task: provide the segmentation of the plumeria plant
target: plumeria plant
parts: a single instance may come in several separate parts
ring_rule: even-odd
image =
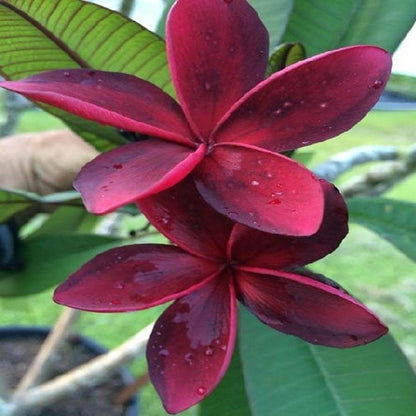
[[[103,215],[132,204],[165,239],[166,243],[131,244],[127,241],[111,241],[111,248],[73,269],[66,281],[56,277],[55,302],[72,308],[95,312],[118,312],[137,311],[170,302],[152,328],[146,350],[150,378],[167,412],[177,414],[202,401],[200,414],[263,415],[270,404],[280,400],[283,405],[271,414],[307,415],[302,409],[287,413],[283,406],[293,406],[292,386],[306,378],[325,378],[325,394],[331,395],[336,407],[313,397],[322,384],[302,387],[301,408],[337,414],[407,414],[415,402],[416,378],[387,333],[387,326],[362,303],[329,278],[306,267],[335,250],[348,233],[348,208],[337,188],[295,160],[296,149],[338,136],[359,122],[378,101],[390,75],[392,42],[366,46],[365,39],[324,47],[305,59],[301,45],[290,43],[269,53],[269,34],[258,14],[264,3],[278,4],[288,30],[279,40],[287,40],[304,3],[236,0],[175,0],[166,19],[165,41],[119,14],[80,0],[17,1],[0,1],[0,18],[31,29],[46,52],[52,43],[57,50],[36,66],[21,67],[13,52],[23,53],[17,36],[0,66],[6,79],[0,86],[37,102],[58,116],[102,153],[83,167],[74,184],[89,212]],[[373,375],[351,393],[333,393],[341,387],[330,379],[336,373],[344,383],[351,383],[360,372]],[[307,348],[322,373],[297,368],[297,350]],[[379,376],[394,372],[403,380],[394,392],[374,386]],[[279,370],[293,376],[279,381],[263,364],[268,353],[270,361],[283,360]],[[388,364],[384,368],[368,359],[375,354]],[[373,405],[367,405],[361,395],[368,387]],[[102,23],[102,38],[87,37]],[[404,37],[410,23],[394,32],[397,38]],[[325,368],[327,362],[344,363],[338,370]],[[255,380],[268,389],[260,394]],[[300,37],[308,52],[308,45],[300,30]]]

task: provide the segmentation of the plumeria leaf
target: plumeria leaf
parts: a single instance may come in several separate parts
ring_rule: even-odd
[[[209,395],[219,382],[227,369],[233,352],[236,332],[236,311],[235,296],[230,277],[225,275],[206,284],[199,289],[173,303],[161,316],[155,324],[147,346],[147,355],[150,378],[160,396],[167,411],[171,413],[178,413],[198,402],[204,397]]]
[[[388,241],[412,260],[416,262],[416,204],[414,203],[382,198],[359,197],[348,200],[348,204],[351,221],[359,224],[371,230]]]
[[[374,1],[367,1],[357,0],[329,2],[325,0],[296,0],[283,40],[287,42],[301,42],[305,47],[308,55],[312,55],[343,46],[358,44],[371,44],[379,46],[393,52],[412,26],[416,18],[416,3],[412,0],[402,0],[398,8],[396,0]]]
[[[306,54],[303,46],[299,43],[285,43],[280,45],[273,50],[269,59],[267,73],[268,77],[275,72],[283,69],[288,66],[304,59]]]
[[[59,0],[40,1],[36,0],[9,0],[0,2],[0,27],[10,27],[14,30],[3,30],[0,34],[1,53],[0,58],[0,73],[7,79],[16,80],[39,72],[57,69],[78,68],[89,68],[133,74],[149,81],[170,93],[173,91],[169,76],[164,41],[140,25],[117,13],[96,5],[79,0],[67,0],[63,2]],[[46,107],[52,113],[63,119],[72,129],[100,150],[106,150],[125,141],[113,128],[101,126],[54,108]]]
[[[199,406],[199,416],[212,416],[216,415],[227,416],[253,416],[250,410],[250,404],[245,387],[241,356],[237,343],[230,365],[224,377],[218,386],[210,396],[203,400]]]
[[[98,253],[121,243],[119,239],[101,236],[65,233],[51,235],[41,235],[23,240],[20,245],[19,250],[20,259],[23,264],[23,268],[17,272],[0,271],[0,296],[24,296],[42,291],[54,285],[61,283],[68,275],[76,270],[83,263]]]
[[[279,416],[289,414],[293,416],[327,415],[362,416],[370,415],[385,416],[407,416],[413,413],[416,406],[416,377],[403,354],[390,336],[386,336],[375,342],[364,346],[343,350],[312,345],[296,338],[272,330],[258,321],[246,311],[241,311],[239,336],[245,382],[253,416]]]
[[[63,205],[68,205],[83,206],[78,192],[72,191],[62,192],[43,196],[30,192],[22,190],[0,189],[0,222],[4,221],[15,214],[32,206],[38,206],[50,204]]]

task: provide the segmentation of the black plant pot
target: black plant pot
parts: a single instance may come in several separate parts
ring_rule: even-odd
[[[26,416],[95,416],[99,415],[112,416],[139,416],[138,398],[134,397],[123,405],[114,405],[111,400],[122,388],[132,382],[133,378],[129,371],[124,368],[110,380],[97,387],[65,398],[47,407],[37,410],[30,411]],[[46,327],[7,326],[0,328],[0,392],[4,393],[5,384],[14,387],[21,378],[37,352],[41,344],[49,333],[50,328]],[[63,355],[52,363],[53,371],[51,377],[55,376],[106,352],[105,348],[85,336],[75,335],[69,338],[68,347]],[[104,408],[108,401],[108,409]]]

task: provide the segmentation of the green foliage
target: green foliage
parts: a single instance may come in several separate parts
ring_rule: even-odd
[[[308,55],[313,55],[343,46],[358,44],[372,44],[380,46],[392,52],[395,50],[413,24],[416,18],[416,2],[412,0],[402,0],[399,5],[396,0],[351,0],[330,2],[326,0],[295,0],[295,5],[283,38],[284,42],[301,42],[305,47]]]
[[[8,27],[14,29],[0,31],[0,74],[7,79],[19,79],[43,71],[71,68],[86,67],[104,70],[129,73],[150,81],[170,93],[172,89],[168,70],[164,42],[157,36],[140,25],[117,13],[96,5],[77,0],[68,0],[64,2],[59,0],[9,0],[0,2],[0,27]],[[72,129],[90,143],[100,150],[105,150],[124,143],[124,139],[115,129],[88,121],[48,106],[41,106],[59,117]]]
[[[224,377],[213,393],[204,400],[200,405],[199,416],[211,416],[215,415],[228,416],[251,416],[248,399],[245,389],[243,372],[240,353],[238,346],[235,349],[231,363]]]
[[[67,204],[82,207],[79,194],[74,191],[63,192],[41,196],[35,193],[22,190],[15,190],[1,189],[0,187],[0,222],[3,222],[15,214],[28,208],[34,208],[49,205],[63,205]]]
[[[354,198],[348,201],[350,220],[370,229],[391,243],[411,259],[416,262],[416,204],[414,203],[381,198],[372,198],[362,197],[358,198]]]
[[[281,334],[260,323],[247,312],[243,311],[240,324],[240,336],[241,354],[246,390],[249,397],[253,416],[280,416],[284,415],[297,416],[323,415],[364,416],[372,415],[383,416],[410,416],[416,407],[416,377],[402,353],[390,336],[386,336],[375,342],[365,346],[348,349],[339,349],[315,346],[304,342],[294,337]]]
[[[41,235],[23,240],[19,252],[24,268],[18,272],[12,272],[0,271],[0,296],[24,296],[39,292],[60,283],[85,262],[101,252],[121,244],[119,239],[95,235],[88,235],[64,233],[49,235]]]
[[[288,66],[304,59],[305,57],[305,49],[301,44],[297,43],[286,43],[281,45],[280,45],[273,50],[271,55],[269,59],[267,73],[268,76],[278,71],[283,69]]]

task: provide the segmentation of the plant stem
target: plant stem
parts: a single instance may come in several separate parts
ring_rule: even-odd
[[[43,381],[47,376],[50,365],[60,348],[65,342],[69,331],[78,319],[80,311],[68,308],[64,308],[64,309],[51,331],[42,345],[38,353],[24,376],[13,393],[17,396],[22,394],[27,390],[33,386]]]
[[[12,408],[10,416],[16,415],[28,408],[39,407],[51,404],[63,397],[82,389],[94,387],[106,380],[119,369],[121,365],[134,359],[143,354],[154,323],[152,323],[137,333],[115,349],[111,350],[105,354],[99,356],[80,366],[41,385],[32,388],[21,394],[14,395],[10,404]]]

